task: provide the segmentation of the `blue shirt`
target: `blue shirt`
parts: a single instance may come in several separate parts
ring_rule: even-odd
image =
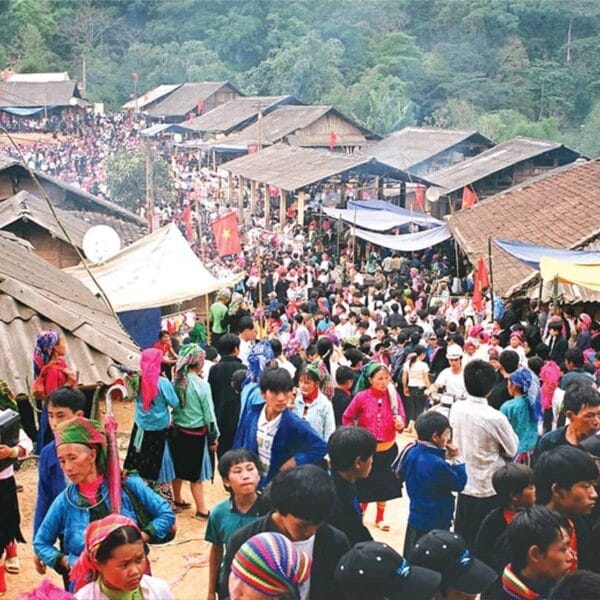
[[[179,406],[179,401],[172,384],[167,378],[160,376],[158,383],[158,394],[152,401],[148,411],[142,410],[142,399],[140,393],[136,399],[136,408],[135,421],[137,425],[147,431],[161,431],[169,427],[170,423],[170,419],[169,406],[174,408]]]
[[[65,488],[67,483],[57,457],[55,442],[54,440],[44,446],[41,452],[38,465],[38,489],[35,510],[33,531],[35,535],[53,501]]]
[[[519,440],[517,453],[533,451],[537,443],[538,437],[538,425],[536,420],[532,420],[530,408],[528,400],[525,396],[519,396],[502,404],[500,410],[508,419]]]

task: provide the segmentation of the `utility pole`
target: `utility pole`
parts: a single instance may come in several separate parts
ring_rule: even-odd
[[[153,164],[152,160],[151,147],[149,142],[145,142],[144,146],[145,152],[145,159],[146,207],[149,232],[152,233],[154,226],[154,196],[153,173]]]
[[[87,71],[86,58],[85,54],[82,54],[82,95],[85,100],[87,97]]]

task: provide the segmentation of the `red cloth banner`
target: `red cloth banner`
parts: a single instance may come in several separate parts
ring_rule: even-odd
[[[329,148],[332,152],[333,151],[335,147],[337,139],[335,132],[331,129],[329,132]]]
[[[182,216],[182,220],[185,226],[185,235],[189,242],[194,242],[195,240],[194,230],[192,222],[192,217],[190,204],[186,204],[183,211]]]
[[[423,211],[424,204],[425,192],[425,186],[422,184],[417,184],[415,190],[415,206]]]
[[[478,200],[477,196],[475,192],[471,186],[466,186],[463,188],[462,203],[462,210],[472,207]]]
[[[238,226],[236,213],[232,212],[214,221],[211,225],[212,231],[216,240],[218,255],[225,256],[235,254],[241,252],[241,244]]]
[[[474,281],[473,302],[472,300],[473,306],[477,312],[481,312],[484,307],[484,290],[489,287],[490,283],[489,276],[485,261],[483,257],[481,257],[478,262]]]

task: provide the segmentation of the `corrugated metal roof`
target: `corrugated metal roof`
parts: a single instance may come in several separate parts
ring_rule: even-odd
[[[68,243],[69,241],[57,223],[46,201],[35,196],[26,191],[22,190],[12,197],[0,202],[0,230],[18,221],[32,222],[45,229],[54,236]],[[57,215],[75,245],[81,249],[84,235],[92,225],[68,212],[55,207]]]
[[[241,126],[250,120],[257,117],[260,108],[265,114],[280,104],[301,104],[294,96],[285,95],[281,96],[250,96],[237,98],[217,107],[204,114],[181,124],[197,132],[227,133]]]
[[[20,107],[27,108],[47,106],[71,106],[71,98],[80,97],[75,81],[28,82],[12,81],[2,81],[0,84],[0,107]]]
[[[241,177],[275,186],[287,191],[293,191],[330,178],[350,173],[368,173],[398,180],[419,182],[429,184],[427,180],[413,176],[380,162],[369,156],[362,154],[347,155],[317,149],[277,144],[259,152],[246,155],[223,164],[221,168]]]
[[[446,218],[451,232],[474,266],[481,256],[488,257],[488,238],[513,240],[551,247],[572,249],[581,248],[599,234],[600,216],[600,158],[589,162],[575,163],[554,170],[530,181],[490,197],[468,209]],[[493,275],[495,292],[502,296],[511,294],[515,286],[531,275],[534,271],[496,246],[493,246]]]
[[[110,383],[112,378],[106,371],[111,362],[120,362],[135,367],[139,358],[139,350],[101,300],[95,297],[81,282],[49,264],[37,256],[23,243],[10,234],[0,231],[0,351],[4,359],[0,362],[0,378],[4,379],[16,394],[27,394],[32,381],[31,356],[36,335],[44,328],[52,328],[64,333],[68,349],[67,360],[70,366],[79,373],[79,382],[85,385],[92,385],[98,382]]]
[[[123,109],[136,109],[141,110],[145,107],[155,102],[180,87],[183,84],[162,84],[146,92],[137,98],[129,101],[123,105]]]
[[[378,135],[343,114],[332,106],[283,106],[274,110],[262,118],[262,143],[267,144],[274,144],[293,134],[298,131],[308,127],[327,114],[332,114],[347,121],[356,127],[365,136],[358,141],[369,139],[380,139]],[[258,121],[237,133],[228,136],[224,141],[231,144],[258,145],[259,129]],[[329,131],[326,132],[325,138],[314,145],[327,146],[329,138]],[[338,137],[337,144],[343,144],[342,138],[345,137],[339,132],[335,132]]]
[[[235,87],[228,81],[220,81],[218,82],[209,82],[185,83],[169,94],[162,100],[147,109],[148,114],[158,117],[176,117],[185,116],[196,108],[200,100],[205,100],[225,87],[229,87],[235,91],[237,91]]]
[[[400,169],[409,169],[459,144],[471,140],[475,143],[483,143],[491,147],[493,142],[475,130],[461,130],[415,127],[408,127],[393,133],[370,147],[369,151],[377,158]]]
[[[47,82],[66,81],[71,80],[67,71],[63,72],[32,73],[12,73],[7,79],[7,81],[16,82]]]
[[[449,167],[436,172],[430,177],[436,185],[445,189],[443,193],[451,193],[497,172],[550,151],[565,147],[561,143],[530,139],[523,137],[517,137],[494,147],[476,156]],[[574,160],[579,154],[573,151]]]

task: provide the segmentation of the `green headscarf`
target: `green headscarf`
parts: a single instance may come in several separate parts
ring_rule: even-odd
[[[207,340],[207,333],[205,325],[201,322],[197,321],[193,328],[189,333],[189,337],[192,343],[200,345],[204,345]]]
[[[383,364],[375,361],[370,361],[363,367],[355,385],[354,392],[357,393],[366,389],[370,387],[369,380],[376,372],[383,368],[387,368]]]
[[[98,465],[103,474],[106,472],[107,449],[107,438],[103,427],[101,423],[95,420],[85,418],[81,416],[77,416],[69,420],[58,424],[55,431],[55,441],[56,447],[63,444],[75,443],[97,448],[99,458]]]
[[[188,373],[190,365],[198,365],[198,371],[201,371],[205,361],[205,353],[199,345],[192,343],[181,347],[175,367],[174,380],[174,385],[182,407],[185,405],[185,399],[188,382]]]

